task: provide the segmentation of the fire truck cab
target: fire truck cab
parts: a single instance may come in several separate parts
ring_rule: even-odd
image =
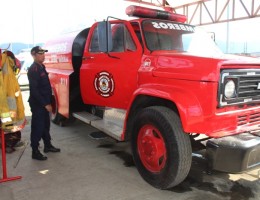
[[[192,153],[202,151],[210,169],[233,173],[254,169],[260,165],[260,63],[252,59],[224,55],[210,38],[198,28],[185,23],[186,17],[178,14],[135,6],[130,6],[125,10],[128,15],[140,17],[129,21],[128,20],[112,19],[96,23],[78,33],[74,33],[54,39],[46,43],[44,48],[48,49],[45,62],[53,90],[53,106],[52,121],[59,124],[65,119],[77,118],[102,131],[118,141],[131,141],[133,157],[137,168],[142,177],[149,183],[155,187],[163,189],[174,187],[183,181],[189,173],[192,161]]]

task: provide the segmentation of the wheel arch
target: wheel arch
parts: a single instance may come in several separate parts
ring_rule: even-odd
[[[152,106],[163,106],[169,108],[177,114],[180,118],[183,128],[186,133],[188,129],[189,123],[196,123],[196,120],[201,120],[200,116],[203,116],[203,112],[199,102],[196,97],[188,91],[179,89],[175,90],[175,88],[170,88],[164,87],[164,91],[157,89],[155,86],[154,89],[139,89],[135,94],[133,99],[130,104],[127,115],[126,120],[126,127],[125,131],[124,140],[128,141],[131,136],[134,119],[135,117],[141,109]]]
[[[136,97],[133,102],[127,116],[127,122],[125,136],[125,140],[128,141],[131,137],[134,120],[135,117],[141,109],[152,106],[164,106],[169,108],[175,112],[179,115],[179,112],[175,103],[167,99],[162,98],[148,95],[141,94],[137,96]]]

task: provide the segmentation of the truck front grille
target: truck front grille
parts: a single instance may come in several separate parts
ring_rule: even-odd
[[[259,97],[260,95],[260,88],[258,88],[259,86],[260,80],[260,76],[253,76],[255,77],[249,76],[241,76],[239,79],[239,84],[238,97],[242,98],[255,97]]]
[[[221,78],[219,84],[219,107],[228,106],[228,105],[247,104],[256,102],[260,102],[260,70],[258,69],[240,69],[238,70],[223,70],[221,73]],[[235,85],[235,95],[230,98],[225,97],[224,91],[225,89],[225,84],[229,81],[227,80],[231,80],[234,81]]]
[[[257,113],[253,113],[246,115],[239,115],[237,118],[237,125],[240,126],[248,124],[251,124],[260,123],[260,114],[258,111]]]

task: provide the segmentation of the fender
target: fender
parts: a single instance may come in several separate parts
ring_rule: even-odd
[[[69,118],[69,87],[70,75],[71,75],[73,71],[71,70],[59,70],[61,71],[54,69],[48,69],[49,76],[51,84],[51,86],[57,98],[58,112],[59,113],[64,116],[64,117]]]
[[[191,124],[197,123],[203,121],[204,117],[202,108],[197,98],[193,93],[188,90],[185,90],[185,88],[181,88],[172,86],[166,86],[162,87],[161,85],[148,85],[143,85],[143,86],[139,88],[135,91],[128,107],[127,112],[125,124],[128,119],[129,112],[135,100],[139,95],[143,95],[160,98],[163,99],[168,100],[175,104],[178,110],[180,116],[184,131],[189,133],[188,128]]]

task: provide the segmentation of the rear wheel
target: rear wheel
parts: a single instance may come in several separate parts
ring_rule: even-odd
[[[184,180],[188,174],[191,166],[192,152],[189,135],[184,133],[182,127],[180,120],[177,114],[168,108],[159,106],[152,106],[154,107],[149,107],[142,110],[135,119],[134,130],[131,141],[134,160],[138,170],[142,177],[150,184],[157,188],[164,189],[170,188],[176,186]]]
[[[57,99],[54,93],[52,96],[52,108],[51,117],[51,121],[54,123],[62,126],[62,122],[64,118],[61,114],[58,113],[58,104]]]

